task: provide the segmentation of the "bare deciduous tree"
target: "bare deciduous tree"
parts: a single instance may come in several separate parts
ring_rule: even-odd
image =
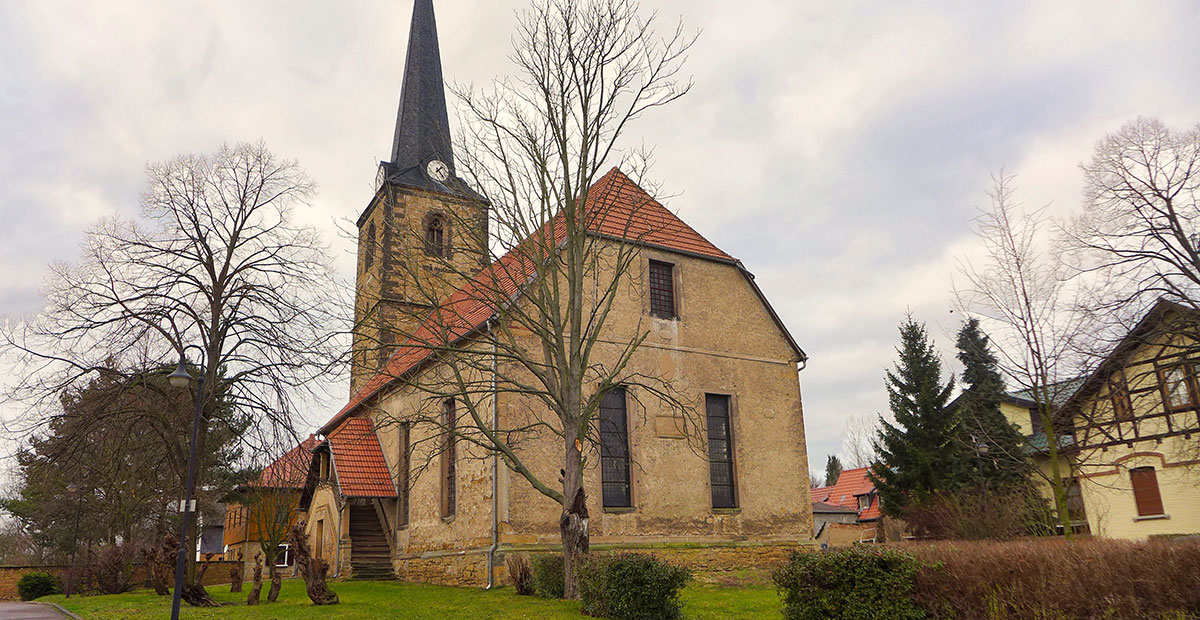
[[[877,457],[874,443],[879,425],[877,417],[867,415],[861,416],[855,415],[846,420],[841,437],[841,443],[840,460],[847,469],[855,469],[869,466]]]
[[[638,4],[629,0],[544,0],[521,15],[512,58],[520,74],[483,92],[466,86],[453,89],[461,105],[461,134],[456,146],[464,178],[489,201],[489,227],[460,214],[448,213],[455,246],[448,251],[422,243],[407,244],[437,263],[427,269],[429,258],[396,261],[413,270],[414,324],[422,325],[404,347],[436,354],[437,366],[405,379],[426,405],[396,421],[413,426],[414,450],[433,459],[461,444],[480,455],[498,455],[505,465],[562,508],[560,528],[564,551],[567,597],[577,595],[573,567],[579,554],[589,551],[584,467],[599,449],[598,411],[605,396],[619,385],[634,398],[661,401],[677,411],[694,412],[694,403],[684,403],[667,383],[629,368],[629,362],[649,332],[649,323],[616,330],[609,313],[636,280],[641,237],[649,231],[634,225],[650,197],[617,196],[617,186],[593,190],[606,165],[621,157],[620,139],[631,121],[686,94],[692,85],[678,76],[693,38],[681,26],[659,39],[652,18],[641,17]],[[562,456],[561,472],[535,472],[521,453],[527,442],[553,437]],[[528,403],[516,416],[493,416],[495,397],[513,394]],[[453,257],[469,248],[485,248],[479,264],[465,265]],[[640,169],[646,158],[626,152],[625,162]],[[479,312],[491,317],[483,329],[471,329]],[[442,293],[460,289],[448,303]]]
[[[977,221],[977,232],[987,256],[978,266],[966,261],[959,266],[967,286],[955,290],[957,304],[966,312],[982,318],[997,349],[1002,372],[1034,401],[1046,439],[1050,469],[1049,482],[1053,491],[1058,521],[1067,536],[1072,535],[1061,461],[1065,420],[1055,419],[1056,408],[1066,396],[1067,382],[1080,376],[1082,367],[1074,353],[1084,323],[1076,311],[1078,300],[1058,254],[1045,249],[1047,222],[1044,210],[1027,211],[1014,201],[1013,177],[1001,174],[993,177],[990,206],[982,209]]]
[[[53,417],[52,406],[62,392],[111,365],[108,351],[136,352],[140,361],[172,366],[190,349],[199,349],[205,385],[198,453],[203,454],[210,429],[234,423],[224,415],[250,419],[253,431],[238,436],[263,445],[294,444],[293,417],[297,401],[319,390],[344,349],[339,334],[345,333],[340,290],[316,230],[292,223],[292,210],[312,196],[313,184],[294,162],[279,160],[262,143],[223,147],[211,155],[187,155],[148,167],[149,186],[143,196],[140,221],[105,220],[88,231],[82,259],[76,264],[55,264],[46,291],[48,305],[43,313],[6,331],[6,344],[23,365],[23,379],[11,394],[31,406],[25,431],[47,423]],[[188,540],[188,586],[183,594],[192,605],[212,602],[195,579],[194,540]]]
[[[1200,310],[1200,128],[1175,133],[1156,120],[1140,118],[1100,141],[1091,162],[1083,166],[1085,177],[1084,211],[1067,225],[1065,235],[1077,269],[1100,277],[1106,295],[1097,301],[1097,309],[1114,311],[1123,316],[1138,316],[1160,297]]]

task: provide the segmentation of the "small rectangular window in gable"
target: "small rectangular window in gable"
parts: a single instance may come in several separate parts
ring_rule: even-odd
[[[674,264],[653,260],[649,260],[650,302],[651,315],[660,318],[675,318],[677,315],[674,285]]]
[[[1190,366],[1176,365],[1160,370],[1159,377],[1165,403],[1169,411],[1175,411],[1194,407],[1195,401],[1191,387]]]
[[[1155,469],[1151,467],[1141,467],[1130,470],[1130,477],[1137,510],[1139,516],[1155,516],[1164,514],[1163,504],[1160,493]]]
[[[602,492],[603,506],[607,508],[631,507],[630,466],[629,442],[626,409],[626,390],[619,387],[611,390],[602,397],[598,419],[601,444]]]

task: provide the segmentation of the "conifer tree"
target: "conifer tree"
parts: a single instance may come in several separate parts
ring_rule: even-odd
[[[910,314],[900,327],[901,343],[897,350],[899,357],[894,369],[885,375],[891,413],[896,423],[882,419],[876,443],[877,459],[872,465],[870,476],[877,489],[883,510],[890,516],[902,516],[907,507],[920,504],[936,492],[951,489],[955,484],[956,472],[960,471],[963,454],[958,418],[948,404],[954,383],[952,377],[943,384],[941,363],[923,324],[917,323]]]
[[[828,455],[824,483],[826,487],[835,485],[843,469],[842,463],[836,455]]]
[[[957,336],[957,357],[964,367],[962,378],[964,389],[957,401],[957,414],[961,421],[961,440],[965,450],[973,456],[964,461],[965,467],[961,474],[963,482],[995,488],[1013,488],[1029,483],[1029,466],[1023,450],[1023,438],[1002,413],[1000,407],[1004,392],[1004,383],[998,369],[998,362],[989,345],[989,338],[980,328],[979,319],[971,318],[964,323]]]

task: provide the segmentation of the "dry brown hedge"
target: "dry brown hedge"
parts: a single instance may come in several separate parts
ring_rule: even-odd
[[[898,545],[928,565],[916,574],[915,598],[931,619],[978,620],[1058,620],[1134,620],[1172,618],[1200,618],[1200,541],[1164,540],[1137,542],[1086,539],[1069,542],[1050,538],[1000,542],[948,542]]]

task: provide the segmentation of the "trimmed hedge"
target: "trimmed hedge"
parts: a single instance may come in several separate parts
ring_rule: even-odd
[[[532,587],[535,594],[540,597],[559,599],[563,598],[565,590],[564,579],[564,558],[562,554],[539,554],[532,557]]]
[[[1088,620],[1184,618],[1200,617],[1200,540],[1153,540],[1146,542],[1088,539],[1072,541],[1045,538],[999,543],[969,542],[945,542],[905,546],[924,564],[915,577],[916,600],[933,620],[1043,620]]]
[[[18,594],[23,601],[30,601],[44,596],[61,593],[61,584],[58,577],[45,572],[31,572],[20,577],[17,583]]]
[[[679,592],[691,578],[690,570],[666,563],[651,555],[631,553],[593,554],[581,559],[575,570],[583,614],[591,616],[609,618],[616,620],[676,620],[682,617]]]
[[[920,565],[916,558],[909,553],[881,547],[857,547],[849,549],[825,552],[794,552],[788,563],[773,573],[773,579],[784,601],[783,617],[788,620],[916,620],[924,618],[926,614],[915,604],[913,592],[914,577]]]

